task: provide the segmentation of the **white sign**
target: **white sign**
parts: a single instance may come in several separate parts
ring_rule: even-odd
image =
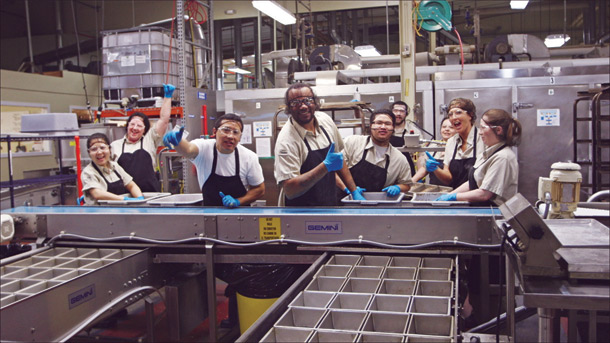
[[[260,121],[256,122],[253,122],[254,137],[272,137],[272,122],[270,121]]]
[[[537,109],[537,126],[560,126],[560,109]]]
[[[250,124],[245,124],[243,130],[240,142],[240,144],[244,145],[247,144],[252,144],[252,125]]]
[[[270,157],[271,157],[271,143],[270,138],[256,138],[256,152],[259,158]]]

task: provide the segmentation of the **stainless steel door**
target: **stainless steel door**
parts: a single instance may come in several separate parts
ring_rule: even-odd
[[[537,200],[538,178],[541,176],[548,177],[553,163],[561,161],[568,161],[573,159],[573,104],[578,92],[589,89],[586,85],[551,85],[547,86],[522,86],[517,88],[517,103],[533,104],[533,107],[520,109],[514,114],[522,124],[523,128],[522,142],[518,148],[519,170],[519,192],[523,194],[527,200],[533,203]],[[560,118],[558,126],[537,126],[537,109],[559,109]],[[586,103],[581,103],[579,111],[586,111]]]

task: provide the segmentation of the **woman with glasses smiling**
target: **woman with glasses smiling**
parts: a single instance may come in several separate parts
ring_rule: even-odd
[[[232,113],[228,113],[217,118],[214,126],[213,133],[216,139],[195,139],[189,142],[182,138],[184,127],[177,131],[171,131],[164,135],[163,141],[167,147],[174,146],[177,152],[188,159],[195,165],[203,197],[204,206],[222,206],[233,208],[243,205],[247,205],[263,197],[265,192],[263,172],[257,154],[239,144],[243,128],[243,123],[240,117]]]
[[[511,147],[519,144],[522,131],[522,127],[519,121],[515,119],[506,111],[499,109],[490,109],[484,113],[479,126],[479,134],[485,145],[485,149],[482,158],[478,159],[469,174],[468,180],[452,192],[439,197],[437,201],[467,201],[481,205],[489,205],[493,203],[500,205],[517,193],[518,179],[518,164],[516,156]]]
[[[92,163],[83,169],[80,177],[82,182],[85,205],[96,205],[98,200],[138,200],[143,198],[142,192],[131,176],[117,163],[110,160],[111,150],[108,137],[102,133],[93,133],[87,141],[87,147]],[[129,193],[132,197],[121,195]]]
[[[135,112],[131,114],[126,123],[127,131],[125,137],[114,141],[111,145],[112,149],[115,154],[114,158],[125,170],[129,174],[133,176],[134,180],[141,188],[145,192],[160,192],[160,187],[159,180],[155,171],[157,164],[156,160],[157,147],[162,146],[162,139],[168,127],[171,111],[171,103],[172,97],[175,87],[170,84],[164,84],[164,97],[160,112],[160,118],[153,126],[151,131],[151,125],[148,116],[140,112]]]
[[[447,142],[445,149],[444,160],[440,161],[434,158],[428,158],[426,161],[426,170],[440,180],[443,184],[448,185],[455,189],[468,180],[468,173],[475,163],[482,155],[484,148],[484,144],[478,134],[478,129],[474,127],[476,116],[476,107],[471,100],[463,98],[456,98],[451,101],[449,105],[448,116],[457,134],[450,138]]]

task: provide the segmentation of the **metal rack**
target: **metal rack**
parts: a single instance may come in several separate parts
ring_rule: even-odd
[[[59,141],[67,139],[75,139],[75,136],[23,136],[25,135],[13,136],[9,134],[0,136],[0,141],[7,143],[8,157],[9,181],[1,183],[1,188],[9,188],[10,194],[10,201],[11,207],[15,207],[14,200],[15,195],[14,192],[15,187],[36,184],[40,184],[59,183],[61,190],[60,194],[61,204],[64,204],[64,184],[72,182],[76,180],[76,175],[63,175],[62,150],[61,145]],[[20,180],[14,180],[13,171],[13,166],[11,146],[11,142],[15,141],[19,142],[26,141],[38,141],[51,140],[58,142],[57,148],[59,168],[59,175],[52,176],[41,178],[36,178]],[[87,138],[87,136],[79,136],[82,138]]]
[[[606,84],[601,89],[590,89],[584,92],[578,92],[579,97],[574,102],[573,108],[574,122],[574,129],[573,133],[574,143],[574,161],[584,167],[590,169],[590,182],[582,183],[581,188],[587,188],[591,190],[590,195],[599,191],[610,187],[610,181],[607,179],[610,174],[610,161],[604,154],[610,146],[610,140],[607,135],[607,126],[610,119],[610,115],[602,113],[602,101],[606,102],[610,101],[610,85]],[[590,116],[578,116],[578,103],[582,101],[589,101]],[[583,122],[588,123],[588,137],[584,138],[579,136],[578,123]],[[579,146],[585,145],[588,153],[586,159],[579,158]],[[606,130],[601,129],[605,126]]]

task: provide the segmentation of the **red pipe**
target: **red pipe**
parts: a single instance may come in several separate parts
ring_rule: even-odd
[[[208,131],[207,112],[207,105],[202,105],[202,113],[203,129],[203,133],[204,135],[208,135]]]

